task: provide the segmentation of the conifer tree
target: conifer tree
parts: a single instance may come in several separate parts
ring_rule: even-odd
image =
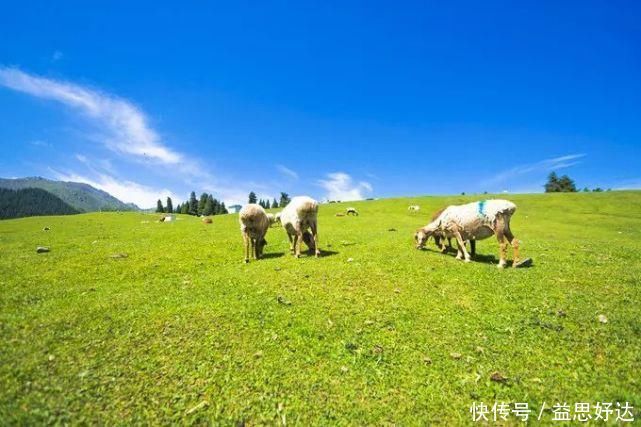
[[[192,191],[190,195],[189,203],[188,208],[188,213],[191,215],[197,215],[198,213],[198,199],[197,199],[194,191]]]
[[[162,201],[159,199],[158,198],[157,204],[156,213],[163,213],[164,211],[163,204],[162,206]]]
[[[282,208],[284,208],[290,201],[291,200],[288,194],[284,192],[281,192],[281,194],[279,206]]]

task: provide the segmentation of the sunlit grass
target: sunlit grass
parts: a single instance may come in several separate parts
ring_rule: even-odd
[[[641,297],[641,192],[616,192],[595,194],[509,196],[519,206],[511,224],[525,255],[534,258],[534,268],[500,270],[495,267],[498,250],[495,238],[480,242],[476,248],[483,262],[465,264],[438,252],[432,243],[426,251],[414,250],[413,231],[428,222],[431,211],[450,203],[469,201],[475,197],[426,197],[348,203],[360,211],[359,217],[336,217],[348,204],[322,204],[319,223],[322,258],[290,256],[285,231],[272,227],[267,235],[266,259],[243,265],[242,241],[236,215],[216,216],[208,226],[198,218],[182,216],[174,223],[157,223],[157,215],[108,213],[0,221],[0,419],[2,424],[175,422],[341,424],[418,424],[437,421],[468,422],[471,401],[529,402],[534,411],[544,402],[628,401],[641,408]],[[491,382],[490,377],[496,370],[509,379],[504,383]],[[407,212],[409,203],[422,206],[419,214]],[[35,254],[39,245],[50,246],[51,253]],[[607,315],[608,323],[599,323],[598,314]],[[110,257],[125,252],[126,258]]]

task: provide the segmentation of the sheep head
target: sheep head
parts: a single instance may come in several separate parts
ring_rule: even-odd
[[[303,234],[303,241],[308,247],[310,251],[315,251],[316,249],[315,242],[312,235],[309,231],[305,231]]]
[[[426,227],[423,227],[418,229],[415,234],[414,237],[416,244],[416,248],[419,249],[423,249],[429,238],[430,237],[434,234],[434,231]]]

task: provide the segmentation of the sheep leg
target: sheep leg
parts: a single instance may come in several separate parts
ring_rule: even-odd
[[[519,240],[515,238],[511,231],[509,227],[509,221],[506,225],[505,236],[513,249],[513,267],[517,267],[516,266],[520,260],[519,245]]]
[[[251,253],[253,258],[256,259],[257,259],[256,252],[256,242],[254,238],[250,238],[251,246]]]
[[[290,252],[293,253],[294,251],[294,241],[292,236],[288,231],[287,235],[290,243]]]
[[[244,244],[244,261],[245,263],[249,263],[249,249],[250,241],[249,237],[246,232],[242,233]]]
[[[458,245],[459,251],[456,258],[461,260],[461,253],[464,257],[465,262],[469,262],[471,261],[469,253],[467,251],[464,240],[463,240],[461,235],[457,228],[453,229],[453,234],[456,239]]]
[[[320,255],[320,251],[318,243],[317,222],[313,220],[310,224],[311,232],[312,232],[315,249],[315,257],[319,257]]]
[[[300,253],[301,247],[303,241],[303,237],[301,228],[300,227],[294,239],[295,253],[295,257],[298,258],[300,257]]]
[[[500,257],[499,261],[498,268],[504,268],[506,264],[507,246],[505,239],[505,222],[503,216],[498,216],[496,222],[495,231],[496,229],[496,236],[499,244],[500,250]]]
[[[476,241],[473,239],[471,239],[470,242],[470,254],[473,258],[476,254]]]

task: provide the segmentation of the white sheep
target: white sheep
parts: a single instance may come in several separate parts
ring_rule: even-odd
[[[507,250],[506,239],[514,249],[513,267],[519,263],[519,241],[515,238],[510,229],[510,220],[516,209],[516,205],[510,201],[497,199],[470,203],[465,205],[449,206],[434,220],[424,227],[417,230],[415,237],[418,249],[422,248],[431,236],[455,237],[458,245],[457,259],[464,258],[466,262],[470,262],[470,256],[465,247],[465,240],[482,240],[495,234],[500,246],[500,258],[498,267],[503,268],[506,263],[506,254]]]
[[[290,249],[296,257],[300,257],[300,250],[301,242],[304,241],[311,251],[315,252],[316,257],[320,256],[320,251],[318,247],[317,224],[317,218],[319,203],[310,197],[304,196],[298,196],[291,199],[290,203],[281,211],[280,218],[283,227],[287,233],[290,243]],[[312,230],[309,234],[308,228]]]
[[[240,227],[244,243],[244,259],[245,263],[249,263],[249,252],[251,244],[252,255],[257,261],[262,255],[263,249],[266,244],[265,236],[270,225],[270,222],[264,209],[259,204],[247,204],[239,211],[239,217]]]
[[[346,215],[349,215],[358,216],[359,214],[355,207],[348,207],[346,210]]]
[[[279,222],[279,218],[276,214],[268,213],[266,214],[270,223],[270,226],[272,226],[278,222]]]
[[[420,210],[420,206],[418,205],[411,205],[408,207],[408,211],[413,212],[419,212]]]

